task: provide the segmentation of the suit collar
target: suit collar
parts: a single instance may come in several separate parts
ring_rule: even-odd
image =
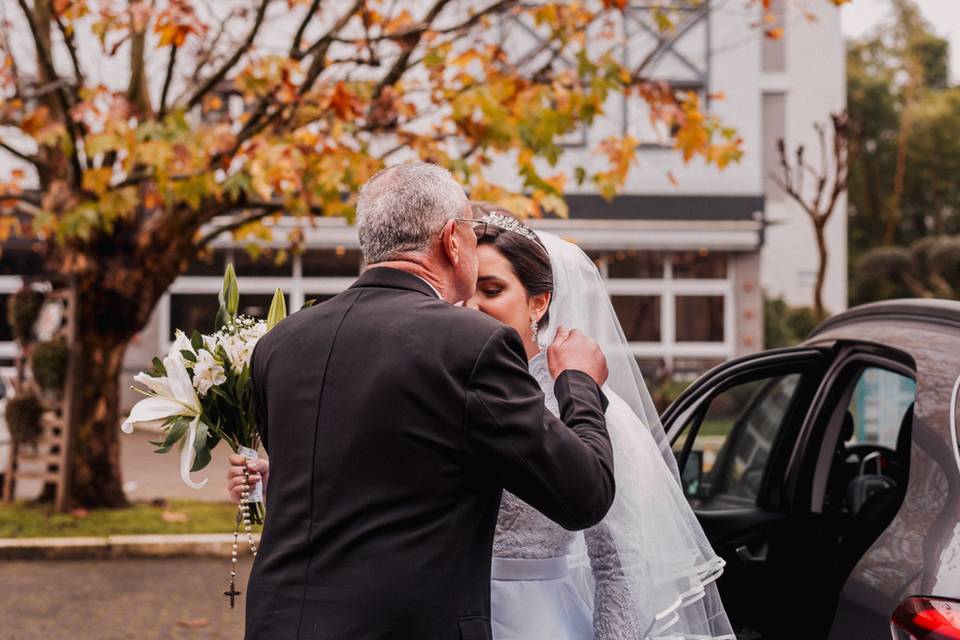
[[[364,271],[351,287],[380,287],[402,289],[419,292],[432,297],[439,298],[438,292],[427,282],[418,276],[394,268],[373,266]]]

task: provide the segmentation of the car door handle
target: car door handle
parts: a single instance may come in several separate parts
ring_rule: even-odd
[[[752,552],[746,544],[735,549],[735,553],[738,559],[745,564],[760,564],[766,562],[768,553],[768,546],[765,542],[756,553]]]

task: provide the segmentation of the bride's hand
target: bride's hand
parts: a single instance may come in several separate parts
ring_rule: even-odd
[[[249,461],[240,454],[230,454],[228,460],[230,464],[227,474],[227,487],[231,500],[238,504],[241,498],[244,471],[244,467],[248,466],[250,471],[249,480],[251,485],[255,484],[258,480],[262,480],[265,491],[269,474],[269,462],[265,459],[260,459]]]
[[[576,329],[568,330],[560,326],[547,352],[548,365],[551,375],[555,380],[564,371],[568,369],[583,371],[589,375],[601,386],[605,383],[608,376],[607,362],[602,350],[596,342]]]

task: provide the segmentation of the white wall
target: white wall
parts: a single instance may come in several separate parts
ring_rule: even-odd
[[[845,106],[845,57],[840,25],[840,10],[826,3],[804,3],[803,8],[816,13],[816,22],[807,21],[795,3],[788,3],[785,31],[786,57],[786,72],[762,74],[763,90],[771,92],[783,92],[786,97],[786,142],[790,151],[804,143],[809,158],[819,164],[818,144],[813,124],[819,122],[829,126],[829,113],[843,110]],[[784,297],[791,305],[811,305],[817,264],[817,252],[812,226],[806,214],[795,203],[768,195],[767,218],[770,223],[761,260],[762,285],[768,294]],[[833,313],[845,310],[847,298],[847,264],[846,200],[842,199],[827,228],[827,244],[830,251],[824,297],[826,308]]]

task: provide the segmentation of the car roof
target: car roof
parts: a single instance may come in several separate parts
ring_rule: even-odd
[[[818,325],[810,335],[810,339],[845,325],[858,324],[862,322],[889,321],[894,323],[905,322],[937,325],[941,328],[950,326],[960,332],[960,301],[933,299],[896,299],[858,306],[830,318]]]

